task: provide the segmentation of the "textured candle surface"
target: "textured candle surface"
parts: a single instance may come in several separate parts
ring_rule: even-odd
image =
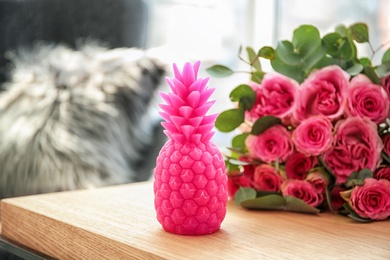
[[[214,102],[208,100],[214,90],[207,87],[208,79],[197,79],[200,62],[194,64],[186,63],[181,73],[174,64],[174,78],[167,78],[167,82],[173,93],[160,93],[166,104],[160,104],[162,110],[161,115],[166,121],[162,123],[165,129],[165,133],[170,139],[161,150],[156,163],[154,186],[155,198],[154,202],[158,220],[166,231],[186,235],[196,235],[209,234],[218,230],[226,214],[227,194],[227,180],[224,161],[220,152],[210,140],[213,135],[212,129],[217,115],[205,115]]]

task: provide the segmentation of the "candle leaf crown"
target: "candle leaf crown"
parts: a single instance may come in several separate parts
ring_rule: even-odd
[[[209,142],[215,132],[212,131],[217,114],[205,115],[216,100],[208,100],[215,89],[207,86],[209,78],[198,78],[198,73],[200,65],[199,60],[193,64],[186,62],[181,73],[176,64],[173,64],[174,78],[167,77],[166,81],[172,92],[168,93],[161,92],[160,95],[166,103],[159,105],[162,110],[160,114],[165,121],[161,125],[165,128],[164,133],[172,140],[182,143],[192,143],[197,144],[200,142]]]

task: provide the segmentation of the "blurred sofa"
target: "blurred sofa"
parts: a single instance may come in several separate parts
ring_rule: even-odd
[[[148,7],[147,0],[0,0],[0,85],[7,80],[10,62],[6,55],[11,51],[23,47],[28,48],[38,42],[53,43],[62,43],[74,48],[86,41],[95,40],[109,48],[126,47],[131,47],[144,48],[146,43],[148,19]]]

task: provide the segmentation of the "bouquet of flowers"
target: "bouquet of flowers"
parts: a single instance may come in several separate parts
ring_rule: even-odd
[[[365,23],[357,23],[348,27],[341,25],[336,27],[335,31],[321,37],[317,28],[311,25],[304,25],[294,30],[292,41],[285,40],[279,42],[276,48],[265,46],[256,51],[250,47],[246,48],[247,58],[241,57],[242,47],[238,58],[249,65],[250,80],[245,84],[241,84],[230,93],[230,99],[234,104],[233,108],[220,113],[214,125],[221,132],[237,131],[229,149],[232,153],[225,156],[229,183],[229,194],[239,206],[252,209],[272,209],[311,213],[317,213],[328,210],[346,215],[358,221],[364,222],[389,219],[390,213],[390,123],[389,117],[390,91],[390,49],[385,51],[379,65],[372,64],[373,57],[384,45],[375,50],[370,43],[368,27]],[[223,65],[215,65],[207,69],[211,76],[218,77],[228,76],[237,72]],[[372,49],[372,57],[358,57],[357,44],[365,44]],[[270,62],[274,72],[263,72],[261,64],[265,60]]]

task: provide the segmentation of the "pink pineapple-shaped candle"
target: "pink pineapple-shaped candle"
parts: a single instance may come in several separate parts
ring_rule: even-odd
[[[224,161],[220,152],[210,140],[214,133],[212,129],[217,115],[205,115],[214,102],[208,100],[214,90],[206,86],[208,79],[197,78],[200,62],[194,64],[186,63],[181,73],[175,64],[173,65],[174,73],[174,78],[167,78],[166,80],[173,93],[160,93],[166,104],[159,104],[162,110],[161,115],[165,120],[162,124],[169,139],[160,152],[157,158],[154,183],[154,190],[155,198],[154,202],[158,220],[166,231],[173,233],[185,235],[200,235],[213,233],[218,230],[226,214],[226,206],[228,198],[227,191],[227,180]]]

